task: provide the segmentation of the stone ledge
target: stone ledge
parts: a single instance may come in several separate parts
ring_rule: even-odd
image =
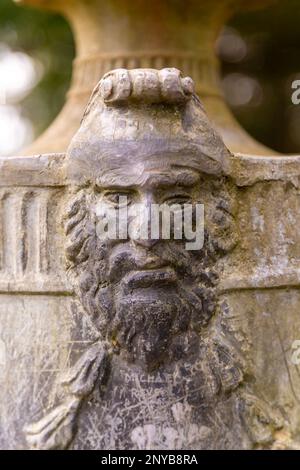
[[[15,186],[52,186],[61,187],[65,185],[65,177],[63,171],[63,163],[65,154],[45,154],[32,156],[0,157],[0,186],[4,187]]]
[[[29,156],[5,157],[0,157],[0,187],[19,186],[48,186],[63,187],[68,185],[64,169],[65,153],[59,153]],[[297,187],[299,186],[300,170],[300,155],[288,156],[263,156],[242,154],[238,153],[232,155],[229,168],[229,176],[232,177],[238,186],[250,186],[258,182],[265,181],[289,181]]]

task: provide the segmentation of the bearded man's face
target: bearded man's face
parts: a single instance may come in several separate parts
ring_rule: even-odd
[[[178,341],[192,330],[203,331],[215,309],[215,296],[217,277],[213,268],[219,253],[220,234],[231,216],[225,188],[223,161],[227,161],[228,151],[213,129],[197,99],[173,104],[157,102],[153,104],[135,101],[131,103],[104,104],[97,94],[101,88],[95,92],[81,125],[68,150],[67,168],[70,184],[77,192],[71,201],[66,227],[67,242],[66,253],[69,264],[69,273],[79,300],[101,334],[132,361],[143,363],[150,369],[167,360],[171,349],[179,351]],[[143,217],[129,218],[132,205],[143,207],[142,214],[150,214],[153,204],[171,206],[203,204],[204,208],[204,246],[188,251],[185,238],[177,240],[175,226],[170,238],[153,236],[148,231],[148,221]],[[121,213],[124,209],[124,200],[129,213],[128,222],[131,229],[125,237],[106,235],[105,231],[98,231],[106,214],[117,210],[117,227],[123,229]],[[154,71],[146,71],[139,90],[142,95],[145,86],[151,85]],[[124,80],[117,83],[123,86]]]
[[[172,237],[172,218],[171,220],[171,239],[151,238],[150,227],[147,237],[140,235],[147,221],[140,217],[130,218],[130,207],[137,204],[144,209],[143,214],[150,214],[153,204],[183,207],[184,204],[203,204],[208,207],[212,206],[207,187],[210,183],[209,178],[184,165],[174,165],[174,159],[166,156],[163,160],[155,156],[145,158],[141,155],[135,166],[124,164],[117,169],[105,166],[105,170],[89,188],[79,190],[71,203],[66,228],[68,239],[67,253],[76,289],[84,308],[92,317],[102,335],[126,352],[128,359],[145,364],[151,369],[166,359],[173,339],[185,333],[189,328],[200,329],[206,325],[215,308],[214,289],[217,279],[212,267],[215,252],[211,238],[206,229],[204,246],[199,250],[191,251],[186,249],[186,239],[179,240]],[[103,223],[102,214],[117,213],[117,228],[121,225],[119,214],[125,209],[129,215],[128,222],[132,225],[127,238],[113,238],[97,229]]]

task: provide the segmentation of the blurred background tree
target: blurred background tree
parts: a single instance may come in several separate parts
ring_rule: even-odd
[[[47,127],[58,113],[62,106],[66,92],[70,84],[72,61],[75,54],[73,38],[69,25],[61,16],[38,10],[33,8],[17,6],[12,0],[0,0],[0,154],[5,155],[15,153],[24,145],[29,143]]]
[[[237,119],[246,130],[259,141],[279,152],[288,153],[300,153],[300,106],[293,105],[291,101],[291,82],[300,77],[300,0],[284,0],[265,10],[237,15],[224,29],[216,44],[216,48],[222,64],[222,86],[227,101]],[[64,97],[70,83],[72,62],[75,54],[72,34],[68,23],[60,16],[26,7],[16,6],[12,0],[0,0],[0,154],[5,155],[16,153],[22,146],[30,142],[46,128],[58,113],[64,101]]]
[[[291,101],[293,80],[300,78],[300,0],[278,0],[276,4],[264,10],[237,15],[224,30],[217,43],[217,48],[222,64],[223,90],[228,103],[237,119],[247,131],[259,141],[278,152],[287,153],[300,153],[300,106],[294,105]]]

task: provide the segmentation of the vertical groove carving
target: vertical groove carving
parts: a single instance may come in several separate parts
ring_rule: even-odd
[[[0,194],[0,269],[5,279],[13,278],[21,280],[26,275],[48,274],[49,270],[49,255],[48,222],[49,215],[48,211],[49,195],[48,190],[37,192],[25,190],[26,191],[15,193],[7,191]]]
[[[38,262],[37,266],[38,272],[45,273],[49,272],[49,252],[48,245],[49,247],[48,238],[48,227],[49,209],[48,205],[49,199],[49,195],[48,191],[41,193],[38,197],[38,222],[37,226],[38,234]]]
[[[48,256],[48,200],[49,196],[48,191],[44,191],[36,193],[31,193],[25,197],[23,201],[24,221],[24,234],[27,234],[23,237],[24,243],[24,250],[28,255],[28,259],[23,269],[28,273],[39,274],[48,272],[48,267],[49,263]]]
[[[31,221],[29,217],[28,208],[30,207],[33,196],[32,192],[24,193],[22,200],[21,213],[21,221],[20,244],[20,253],[21,265],[22,275],[26,271],[29,260],[29,239],[28,241],[29,233],[29,228],[31,224]]]
[[[15,264],[13,273],[16,278],[19,278],[23,276],[26,266],[28,257],[27,228],[27,210],[28,200],[31,196],[31,194],[27,192],[19,192],[12,196],[14,199],[13,210],[14,208],[14,213],[12,218],[14,222],[14,226],[11,227],[11,232],[14,231],[14,241],[13,254],[15,257],[14,265]]]
[[[36,266],[37,264],[38,238],[36,235],[36,231],[38,230],[37,209],[37,195],[31,192],[31,197],[24,200],[24,209],[26,212],[26,238],[28,257],[28,261],[26,267],[26,273],[37,273]]]
[[[196,83],[201,83],[201,92],[205,94],[211,94],[219,97],[217,86],[217,77],[215,71],[217,63],[214,63],[214,68],[212,68],[210,59],[202,54],[202,58],[196,54],[192,54],[182,51],[138,51],[130,53],[97,54],[88,58],[84,58],[76,59],[74,63],[74,75],[72,87],[68,94],[73,95],[84,93],[90,94],[91,88],[93,88],[104,73],[116,68],[153,68],[160,69],[166,67],[174,67],[183,71],[185,75],[191,76]]]
[[[5,194],[3,201],[3,269],[8,276],[15,277],[17,276],[20,266],[17,255],[18,253],[18,231],[20,234],[20,217],[18,218],[17,213],[20,208],[20,199],[18,194],[13,194],[9,192]]]

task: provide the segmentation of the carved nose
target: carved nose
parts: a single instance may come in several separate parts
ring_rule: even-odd
[[[144,199],[143,203],[140,207],[140,211],[138,215],[132,228],[131,238],[134,244],[141,246],[145,248],[150,249],[159,241],[159,238],[153,236],[151,226],[151,207],[154,202],[153,198],[151,194],[147,194]]]

